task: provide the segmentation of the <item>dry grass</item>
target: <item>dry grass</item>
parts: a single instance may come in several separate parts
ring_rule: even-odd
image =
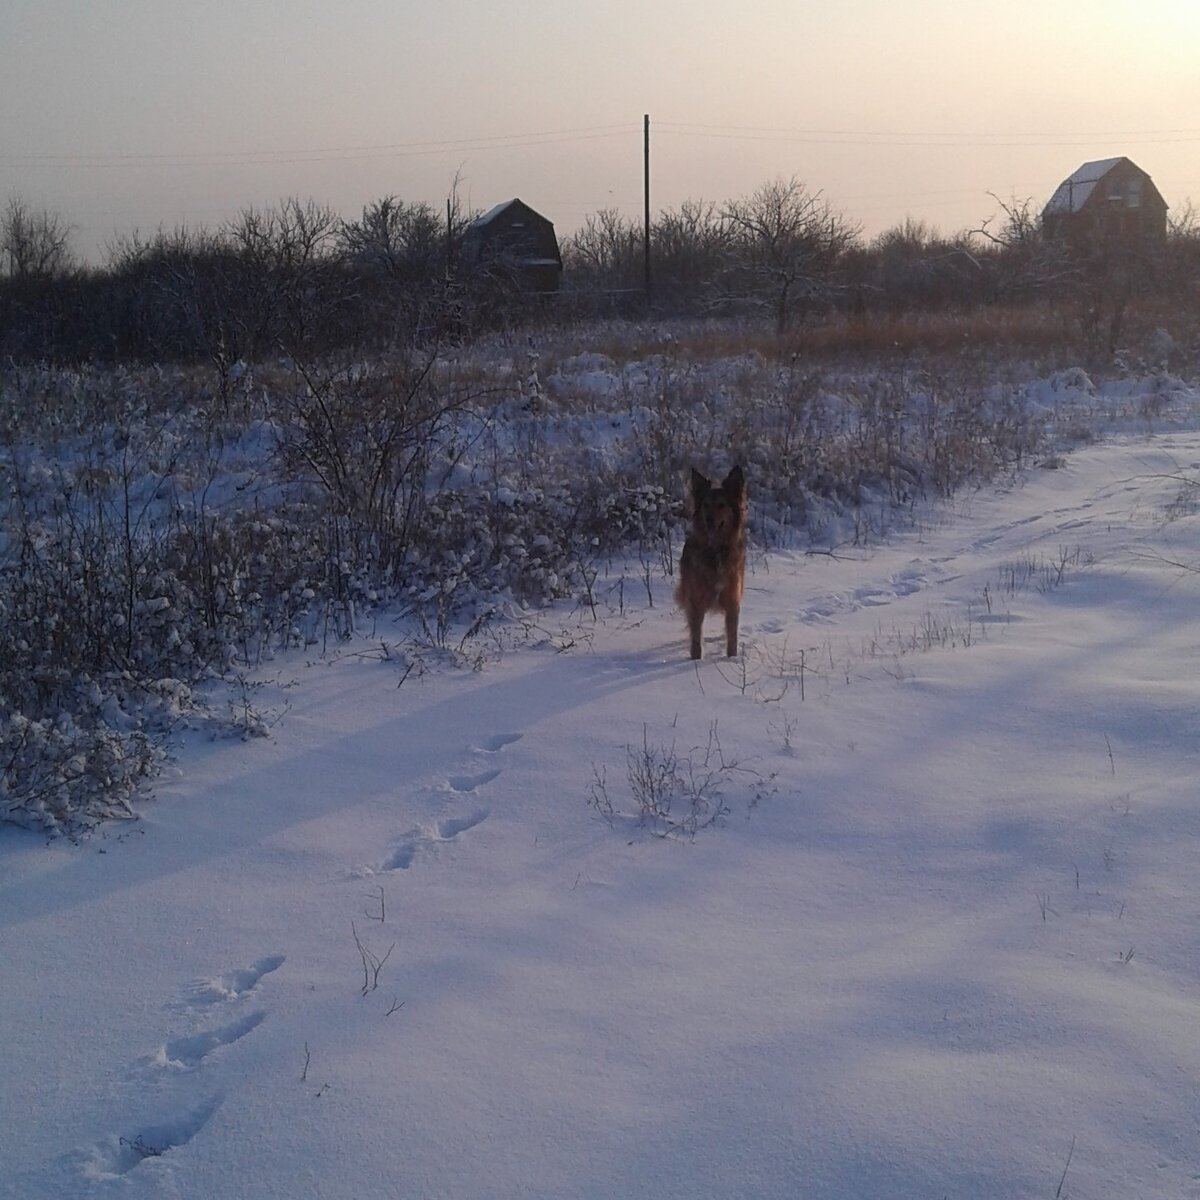
[[[760,322],[737,320],[632,323],[608,322],[590,327],[589,347],[620,364],[659,356],[692,364],[753,354],[767,362],[791,362],[798,358],[828,361],[890,359],[940,355],[981,355],[995,353],[1050,369],[1082,363],[1087,353],[1079,303],[1038,301],[1020,304],[985,306],[963,311],[850,314],[836,313],[807,319],[781,335]],[[1160,297],[1142,297],[1131,305],[1124,322],[1123,344],[1138,351],[1156,328],[1166,329],[1181,347],[1194,343],[1200,330],[1200,313]],[[579,336],[566,335],[577,345]]]
[[[1039,357],[1067,352],[1080,340],[1069,313],[1031,305],[1022,307],[977,309],[969,312],[848,315],[838,313],[811,319],[779,335],[761,323],[728,320],[663,324],[608,324],[596,330],[590,347],[621,364],[659,354],[693,363],[755,354],[768,362],[787,362],[799,356],[833,358],[848,356],[875,357],[974,350],[1005,349]]]
[[[995,307],[964,312],[932,313],[909,313],[855,317],[839,316],[815,326],[800,328],[785,336],[783,350],[787,354],[888,356],[973,351],[1006,350],[1037,357],[1052,356],[1067,348],[1075,336],[1068,315],[1043,306]]]

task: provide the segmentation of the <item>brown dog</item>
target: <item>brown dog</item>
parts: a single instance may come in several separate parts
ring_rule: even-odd
[[[679,562],[679,580],[675,594],[676,603],[686,614],[689,627],[691,658],[702,658],[702,623],[707,612],[724,612],[727,656],[734,657],[738,651],[738,624],[744,577],[744,526],[746,511],[746,492],[744,476],[741,467],[736,465],[719,485],[693,468],[691,476],[692,492],[692,520]]]

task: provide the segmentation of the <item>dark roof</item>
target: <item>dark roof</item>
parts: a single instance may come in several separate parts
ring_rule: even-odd
[[[473,220],[468,228],[483,228],[492,223],[511,208],[518,206],[526,211],[543,220],[547,220],[517,197],[496,205],[483,214]]]

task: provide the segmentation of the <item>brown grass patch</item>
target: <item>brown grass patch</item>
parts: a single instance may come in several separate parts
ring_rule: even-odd
[[[701,362],[755,355],[767,362],[790,362],[796,359],[890,359],[929,355],[974,356],[994,351],[1009,356],[1015,355],[1051,369],[1084,361],[1089,349],[1083,334],[1082,301],[1061,301],[989,306],[960,311],[853,314],[836,313],[803,321],[780,335],[766,325],[736,320],[635,324],[607,323],[590,331],[587,348],[605,354],[619,364],[660,356],[682,362]],[[1122,345],[1138,351],[1155,328],[1164,328],[1182,345],[1194,339],[1197,317],[1162,297],[1141,297],[1131,303],[1124,317]]]

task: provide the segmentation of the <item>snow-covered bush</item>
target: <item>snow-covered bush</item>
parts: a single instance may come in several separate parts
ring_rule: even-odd
[[[164,757],[159,736],[139,730],[122,731],[110,724],[111,714],[102,708],[89,715],[74,715],[64,706],[56,719],[48,716],[35,720],[15,711],[0,697],[0,819],[53,833],[78,834],[100,820],[133,816],[131,801],[136,792],[154,776]]]
[[[1024,465],[1052,432],[1058,411],[1074,423],[1099,403],[1092,381],[1063,374],[1041,389],[990,382],[975,364],[954,361],[826,368],[749,353],[697,360],[687,348],[695,342],[643,332],[641,357],[589,353],[587,339],[546,350],[501,341],[455,356],[400,354],[365,362],[233,364],[218,375],[181,368],[9,369],[0,379],[0,818],[66,830],[126,811],[133,791],[153,776],[166,732],[178,720],[229,722],[221,702],[205,706],[206,687],[292,648],[329,645],[384,613],[440,646],[499,615],[569,597],[594,608],[606,573],[622,576],[630,559],[650,597],[652,576],[670,573],[684,526],[684,484],[688,469],[744,464],[751,484],[751,534],[761,547],[872,536],[909,505]]]

